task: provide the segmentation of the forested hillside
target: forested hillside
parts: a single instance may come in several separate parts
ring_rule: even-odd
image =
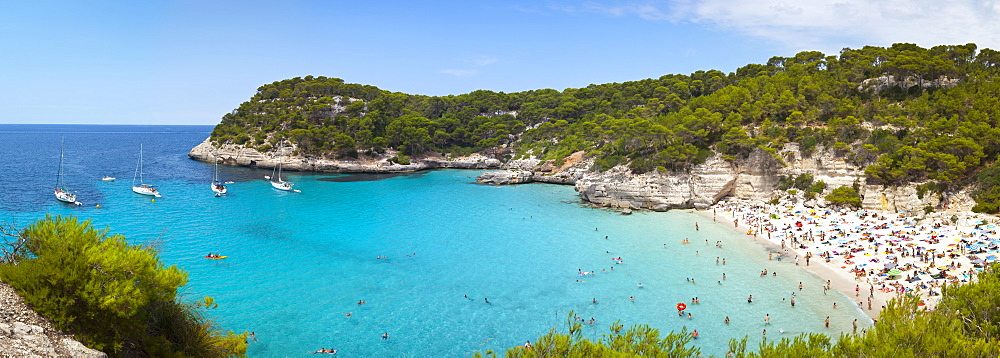
[[[598,171],[625,164],[636,173],[655,171],[683,171],[713,155],[740,161],[756,150],[774,153],[786,143],[797,142],[806,156],[820,149],[832,151],[866,168],[867,184],[897,185],[918,182],[927,190],[948,191],[974,184],[979,211],[996,212],[1000,201],[1000,168],[992,167],[1000,150],[1000,74],[1000,52],[970,44],[924,48],[911,44],[895,44],[888,48],[868,46],[861,49],[844,49],[836,56],[810,51],[790,57],[773,57],[765,64],[750,64],[728,74],[714,70],[621,83],[602,84],[562,90],[545,89],[514,93],[480,91],[459,95],[434,97],[384,91],[372,86],[344,83],[342,79],[310,76],[280,81],[260,87],[255,95],[223,118],[211,135],[217,144],[235,143],[269,152],[285,139],[295,144],[298,155],[337,158],[377,155],[390,148],[412,156],[434,151],[457,156],[479,151],[505,159],[531,155],[557,161],[578,150],[594,157]]]

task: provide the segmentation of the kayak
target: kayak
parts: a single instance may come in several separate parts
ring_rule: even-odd
[[[228,257],[229,256],[205,256],[206,259],[224,259]]]

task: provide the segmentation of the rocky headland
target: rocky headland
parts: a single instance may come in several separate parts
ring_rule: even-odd
[[[28,307],[12,287],[0,281],[0,357],[66,357],[103,358],[108,357],[105,353],[88,348],[71,336],[53,328],[52,323]]]

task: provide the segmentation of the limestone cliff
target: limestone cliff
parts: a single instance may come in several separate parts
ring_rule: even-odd
[[[599,206],[627,209],[667,210],[674,208],[704,208],[726,197],[764,201],[777,198],[795,200],[805,200],[774,188],[782,177],[809,173],[828,184],[827,191],[805,204],[815,207],[827,206],[821,197],[836,187],[858,185],[864,208],[891,211],[921,211],[929,205],[937,210],[962,211],[969,210],[975,204],[967,192],[949,193],[927,193],[919,196],[915,184],[901,187],[886,187],[865,184],[864,167],[852,164],[833,151],[820,149],[811,156],[804,156],[796,143],[790,143],[773,155],[760,150],[753,152],[746,161],[731,161],[715,156],[685,172],[655,172],[640,174],[632,173],[626,166],[618,166],[603,172],[591,169],[593,163],[584,160],[557,168],[548,163],[533,159],[518,160],[504,165],[509,170],[485,173],[477,178],[479,182],[498,185],[538,182],[573,184],[582,199]]]

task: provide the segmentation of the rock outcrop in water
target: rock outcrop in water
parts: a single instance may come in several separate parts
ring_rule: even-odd
[[[28,307],[12,287],[0,281],[0,357],[70,357],[93,358],[107,358],[106,354],[102,352],[88,348],[68,335],[54,329],[50,321],[42,317]]]

